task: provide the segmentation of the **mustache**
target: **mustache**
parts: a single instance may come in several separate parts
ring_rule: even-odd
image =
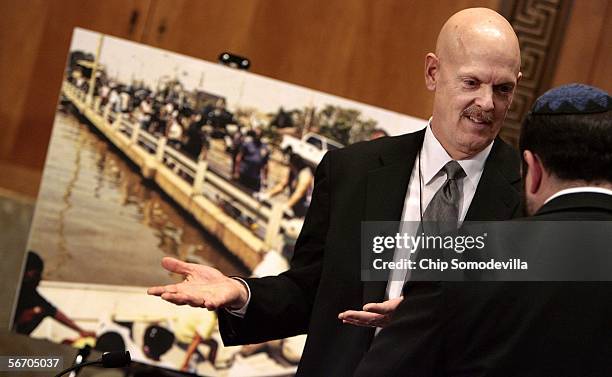
[[[475,118],[483,122],[489,123],[493,122],[494,118],[494,113],[491,111],[483,111],[480,107],[476,105],[472,105],[464,110],[462,113],[462,116]]]

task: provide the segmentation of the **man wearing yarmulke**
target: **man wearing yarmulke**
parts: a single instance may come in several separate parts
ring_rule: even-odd
[[[423,284],[408,282],[404,287],[404,300],[397,308],[392,322],[379,333],[354,375],[362,377],[383,376],[455,376],[486,377],[496,376],[581,377],[612,376],[612,286],[610,282],[533,282],[447,282]],[[523,180],[526,208],[532,220],[607,221],[612,221],[612,98],[605,91],[585,85],[572,84],[553,89],[538,98],[523,124],[520,140],[523,166]],[[558,234],[571,241],[577,258],[587,258],[591,264],[599,263],[591,249],[585,249],[583,234]],[[608,250],[612,259],[612,248],[605,244],[603,256]],[[543,252],[554,253],[560,251],[549,249]]]

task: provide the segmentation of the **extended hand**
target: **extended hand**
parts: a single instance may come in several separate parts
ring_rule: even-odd
[[[344,322],[343,323],[357,326],[368,327],[384,327],[389,323],[394,312],[403,299],[403,297],[401,297],[378,303],[369,303],[363,306],[363,311],[358,311],[350,310],[340,313],[337,317]]]
[[[206,266],[184,262],[174,258],[166,257],[162,259],[162,266],[167,270],[184,276],[185,280],[181,283],[148,288],[147,294],[159,296],[163,299],[177,305],[188,305],[196,307],[204,307],[210,310],[215,310],[219,308],[239,309],[246,304],[248,296],[247,288],[240,282],[226,276],[216,269]]]

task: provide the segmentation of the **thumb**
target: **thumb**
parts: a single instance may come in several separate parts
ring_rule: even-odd
[[[397,297],[399,298],[392,299],[379,303],[369,303],[363,306],[364,311],[366,311],[381,314],[387,314],[392,313],[403,299],[403,297]]]
[[[183,275],[188,275],[191,271],[190,264],[182,261],[175,258],[169,257],[163,257],[161,264],[163,268],[171,272]]]

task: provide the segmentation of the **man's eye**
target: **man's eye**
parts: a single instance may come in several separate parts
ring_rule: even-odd
[[[508,85],[504,85],[497,87],[497,90],[502,93],[504,94],[508,94],[512,92],[513,88],[512,86]]]
[[[465,87],[469,88],[473,88],[477,86],[478,84],[476,80],[475,80],[467,79],[469,80],[464,80],[464,83]]]

